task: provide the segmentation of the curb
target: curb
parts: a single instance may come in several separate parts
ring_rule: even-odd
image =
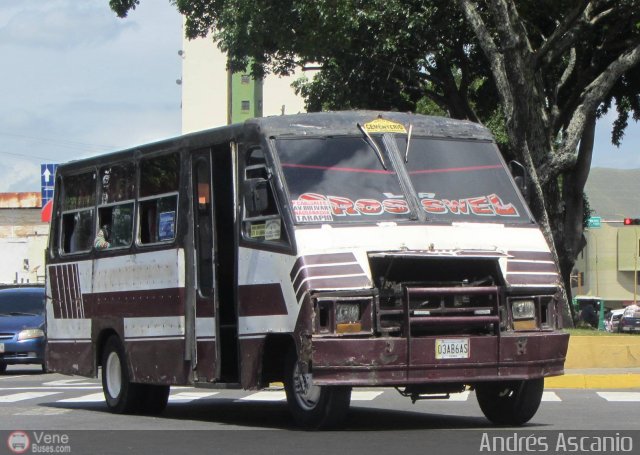
[[[564,388],[587,389],[640,389],[640,374],[634,373],[612,374],[593,374],[579,373],[575,374],[571,373],[560,376],[545,378],[545,388]]]

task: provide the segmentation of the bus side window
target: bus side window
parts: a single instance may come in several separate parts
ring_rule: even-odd
[[[177,152],[172,154],[141,160],[140,165],[139,215],[139,226],[138,240],[141,245],[173,242],[176,236],[177,217],[178,213],[177,209],[180,169],[180,160]]]
[[[68,176],[64,177],[62,183],[64,195],[62,201],[61,240],[62,253],[70,254],[90,251],[93,242],[95,203],[95,172],[88,172],[83,174]]]
[[[286,232],[282,224],[282,218],[279,212],[270,174],[267,167],[262,149],[256,148],[247,152],[245,159],[244,178],[242,190],[243,196],[243,235],[247,240],[280,244],[288,242]]]
[[[132,162],[104,167],[100,171],[100,203],[98,209],[98,233],[93,246],[97,249],[125,247],[131,245],[133,234],[133,215],[135,192],[135,167]]]

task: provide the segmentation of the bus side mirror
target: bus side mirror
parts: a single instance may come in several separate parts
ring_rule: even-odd
[[[259,216],[266,211],[269,205],[268,190],[268,180],[257,178],[259,179],[250,179],[245,181],[244,188],[244,198],[246,211],[248,217]]]
[[[529,183],[529,176],[524,166],[519,162],[514,160],[509,163],[509,169],[511,173],[518,188],[527,202],[528,204],[530,200]]]

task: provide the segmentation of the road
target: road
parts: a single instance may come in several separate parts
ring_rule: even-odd
[[[300,453],[301,444],[310,453],[309,448],[316,447],[323,453],[334,444],[341,449],[351,445],[349,453],[370,453],[386,447],[393,450],[404,448],[401,453],[424,453],[428,444],[446,445],[449,453],[456,453],[455,446],[462,453],[477,452],[483,433],[500,434],[483,416],[471,391],[447,400],[428,400],[412,403],[392,389],[358,389],[353,392],[351,409],[343,431],[313,433],[297,431],[288,413],[283,389],[275,388],[265,391],[217,390],[183,387],[172,388],[169,404],[165,412],[159,417],[113,415],[106,410],[99,380],[53,374],[40,374],[36,367],[10,367],[6,375],[0,376],[0,438],[17,429],[34,435],[36,430],[45,430],[53,434],[72,433],[77,450],[70,453],[84,453],[85,445],[104,440],[108,445],[99,444],[106,452],[95,451],[91,453],[125,453],[125,447],[113,446],[128,441],[132,453],[145,453],[137,444],[157,448],[152,453],[181,453],[161,451],[177,440],[189,447],[199,444],[220,449],[214,453]],[[525,436],[583,430],[594,432],[628,432],[635,434],[640,420],[640,387],[629,391],[560,389],[545,391],[540,409],[531,422],[523,427],[504,429],[509,436],[516,432]],[[640,448],[640,435],[635,435],[637,443]],[[337,439],[327,436],[337,434]]]

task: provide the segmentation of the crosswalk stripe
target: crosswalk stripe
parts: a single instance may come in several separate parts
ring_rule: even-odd
[[[210,397],[218,394],[220,392],[179,392],[181,393],[174,394],[169,397],[169,402],[175,402],[184,403],[192,401]]]
[[[369,401],[373,400],[379,396],[384,392],[380,391],[352,391],[351,398],[352,401]]]
[[[597,396],[598,395],[608,401],[613,402],[640,402],[640,392],[597,392]]]
[[[105,400],[104,393],[100,392],[72,398],[57,400],[57,402],[62,403],[79,403],[100,402],[104,402]]]
[[[41,385],[45,386],[97,386],[98,384],[94,382],[83,382],[83,379],[67,379],[63,380],[59,380],[46,382]]]
[[[545,402],[561,402],[562,400],[555,392],[545,391],[544,390],[542,397],[542,401]]]
[[[262,391],[241,398],[234,401],[238,402],[257,401],[265,402],[274,401],[281,401],[286,399],[286,395],[284,391]]]
[[[22,393],[17,393],[4,396],[0,396],[0,403],[10,403],[43,397],[60,393],[62,392],[20,392]]]

